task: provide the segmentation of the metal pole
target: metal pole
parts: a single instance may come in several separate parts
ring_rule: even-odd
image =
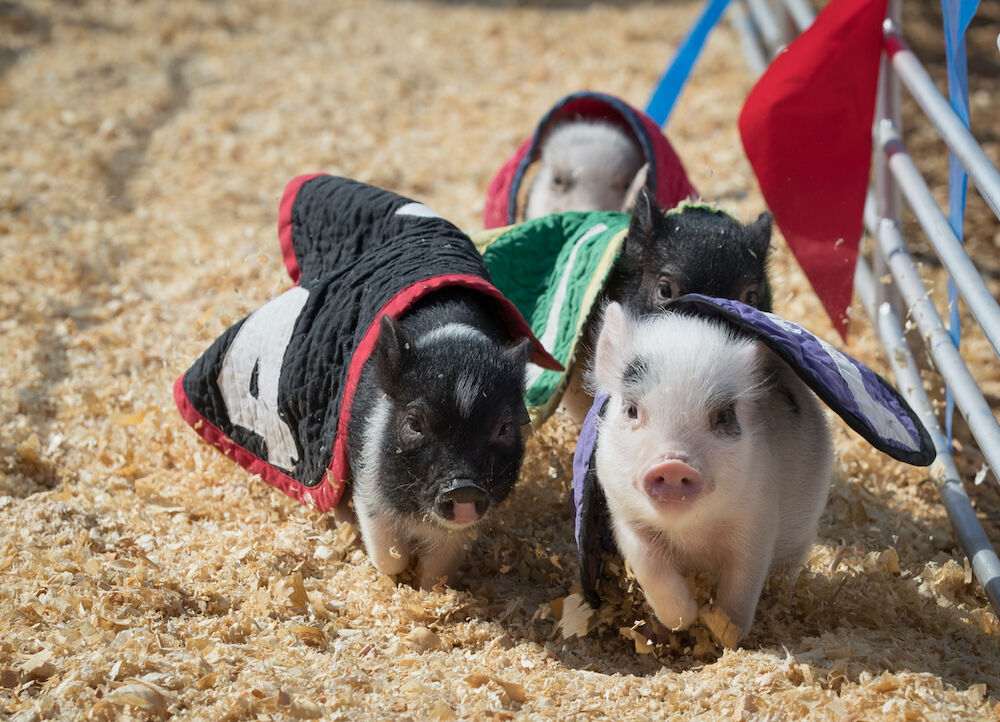
[[[885,48],[897,73],[928,117],[941,134],[949,148],[964,167],[995,215],[1000,219],[1000,172],[990,161],[975,138],[954,111],[947,100],[938,91],[933,81],[900,35],[898,27],[893,23],[888,23],[884,26]]]
[[[747,0],[750,13],[768,48],[772,57],[783,44],[782,31],[774,14],[765,0]]]
[[[812,23],[815,17],[814,13],[808,4],[803,0],[782,0],[799,33],[805,31]]]
[[[903,242],[898,224],[888,219],[881,219],[877,241],[889,265],[891,272],[907,303],[911,316],[916,322],[940,374],[949,388],[990,466],[995,472],[1000,469],[1000,426],[944,326]]]
[[[756,78],[763,74],[768,65],[767,57],[757,37],[754,25],[746,10],[743,0],[736,0],[730,7],[728,17],[733,28],[739,37],[741,46],[751,74]]]
[[[997,354],[1000,355],[1000,306],[994,298],[937,204],[910,156],[906,151],[898,131],[891,123],[883,122],[878,127],[878,142],[886,154],[890,168],[935,250]]]
[[[940,424],[922,384],[917,363],[906,341],[898,316],[888,303],[875,307],[875,280],[867,262],[862,257],[857,264],[855,286],[861,301],[886,351],[898,388],[918,415],[930,434],[936,449],[938,457],[931,471],[960,544],[971,564],[973,571],[986,593],[994,612],[1000,615],[1000,561],[973,508],[963,485],[949,445],[941,432]]]
[[[873,132],[884,122],[891,122],[901,129],[901,92],[899,81],[887,56],[883,54],[880,62],[878,91]],[[882,154],[877,153],[874,160],[874,180],[878,217],[890,219],[898,223],[901,219],[902,205],[899,189],[889,170],[887,161]],[[897,290],[880,283],[875,286],[877,303],[888,302],[899,311],[903,307]],[[881,279],[888,274],[887,264],[876,244],[873,256],[875,277]],[[888,0],[886,24],[898,20],[901,15],[901,0]]]

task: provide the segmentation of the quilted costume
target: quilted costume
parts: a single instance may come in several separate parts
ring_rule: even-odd
[[[566,96],[544,115],[530,138],[523,142],[516,152],[500,169],[491,182],[487,194],[483,216],[484,228],[492,228],[513,224],[521,218],[517,204],[519,192],[529,166],[539,158],[542,145],[547,133],[556,125],[564,120],[581,119],[609,121],[623,128],[636,140],[649,167],[646,186],[661,207],[668,209],[687,199],[694,199],[699,195],[689,180],[678,156],[656,122],[645,113],[614,96],[592,91],[583,91]]]
[[[690,294],[671,300],[666,307],[671,310],[720,320],[737,332],[764,343],[780,358],[836,413],[875,448],[900,461],[920,466],[933,463],[936,453],[928,432],[902,396],[883,378],[859,362],[828,344],[796,324],[737,301]],[[575,528],[582,585],[586,599],[595,608],[600,601],[597,591],[602,553],[614,549],[605,497],[597,478],[594,457],[598,442],[600,421],[606,408],[607,396],[598,396],[586,418],[575,450],[573,468],[573,498],[575,509]]]
[[[488,298],[513,338],[529,336],[534,344],[532,360],[542,368],[562,368],[541,346],[516,308],[493,286],[482,258],[465,234],[423,205],[393,193],[347,179],[322,174],[295,177],[286,188],[279,209],[279,234],[285,266],[296,285],[225,331],[174,385],[174,398],[183,417],[208,442],[252,472],[296,499],[325,511],[338,503],[348,476],[347,433],[353,397],[365,363],[375,346],[382,314],[396,319],[427,293],[449,285],[475,289]]]
[[[528,367],[525,402],[536,428],[555,410],[568,382],[572,365],[587,322],[604,287],[627,234],[631,216],[627,214],[611,212],[567,212],[543,217],[513,226],[473,233],[471,238],[481,251],[494,283],[515,306],[529,323],[535,334],[565,370],[547,370],[531,363]]]

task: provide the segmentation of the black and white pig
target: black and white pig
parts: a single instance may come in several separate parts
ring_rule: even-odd
[[[363,371],[353,406],[347,449],[353,476],[353,501],[364,544],[375,567],[387,576],[401,573],[415,556],[419,556],[418,582],[425,589],[453,576],[461,551],[468,545],[480,520],[507,498],[515,485],[524,450],[521,427],[529,421],[523,401],[525,366],[529,353],[529,341],[511,344],[478,293],[454,287],[432,293],[396,322],[383,316],[377,344]]]
[[[551,214],[572,211],[615,211],[628,212],[634,203],[638,192],[646,183],[648,168],[638,143],[619,127],[607,122],[591,120],[575,120],[559,123],[541,145],[540,166],[525,201],[524,220],[530,220]]]
[[[771,311],[771,290],[767,274],[772,222],[770,214],[765,211],[751,224],[743,224],[724,212],[706,205],[690,204],[665,213],[643,187],[638,193],[621,253],[606,285],[603,299],[624,304],[638,317],[659,311],[670,299],[690,293],[737,300],[765,311]],[[591,354],[597,335],[597,318],[592,318],[585,333],[581,356],[576,363],[561,404],[564,412],[581,423],[593,399],[587,390],[586,371],[591,365]]]
[[[764,582],[779,567],[796,573],[814,539],[831,480],[832,449],[825,417],[811,390],[762,343],[738,336],[716,321],[669,312],[636,320],[617,302],[606,307],[596,350],[594,375],[598,393],[609,396],[599,427],[595,463],[618,549],[628,561],[657,618],[670,629],[684,629],[696,619],[699,608],[683,576],[694,569],[710,572],[717,581],[716,602],[744,635],[750,629]]]

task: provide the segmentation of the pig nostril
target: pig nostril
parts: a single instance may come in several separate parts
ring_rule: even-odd
[[[699,497],[703,483],[699,473],[693,467],[679,460],[671,459],[656,466],[648,471],[642,481],[644,491],[656,502],[666,502],[689,501]]]
[[[454,502],[450,500],[440,502],[438,506],[439,514],[446,520],[454,520]]]

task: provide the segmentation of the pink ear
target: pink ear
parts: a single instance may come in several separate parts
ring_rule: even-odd
[[[627,362],[627,349],[631,340],[635,323],[626,310],[619,303],[611,302],[604,310],[601,329],[598,340],[594,363],[594,379],[602,392],[609,392],[618,388],[621,374]]]
[[[647,162],[639,169],[630,184],[624,198],[621,210],[624,213],[631,213],[635,206],[641,189],[646,186],[649,170],[649,163]]]

